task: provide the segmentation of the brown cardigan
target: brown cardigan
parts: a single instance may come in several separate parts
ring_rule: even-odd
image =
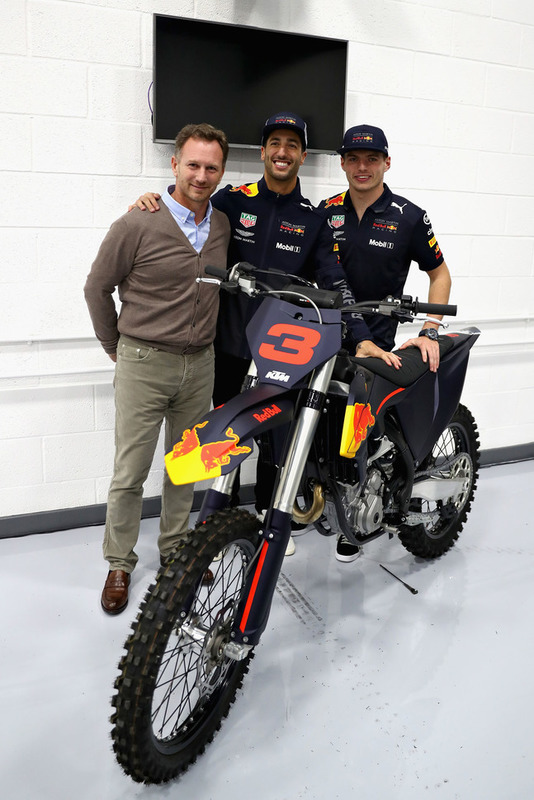
[[[208,239],[201,252],[197,253],[177,224],[165,205],[161,203],[159,213],[152,214],[136,208],[114,222],[101,245],[86,282],[84,292],[96,335],[107,354],[115,353],[120,333],[173,352],[192,352],[213,343],[219,300],[217,285],[196,282],[196,278],[203,275],[206,264],[226,268],[230,227],[227,217],[213,208]],[[113,293],[117,286],[122,304],[118,318]]]

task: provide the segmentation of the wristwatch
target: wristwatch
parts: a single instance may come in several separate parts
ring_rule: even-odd
[[[428,338],[433,341],[437,341],[438,339],[438,331],[434,328],[426,328],[428,329],[423,329],[419,332],[418,336],[420,337],[423,336]]]

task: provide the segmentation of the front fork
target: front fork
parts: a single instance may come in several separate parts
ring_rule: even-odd
[[[236,645],[245,645],[247,649],[257,644],[267,624],[274,592],[291,532],[292,511],[308,455],[323,408],[335,361],[334,356],[316,371],[310,382],[306,399],[299,412],[286,456],[280,467],[277,486],[272,506],[267,510],[261,534],[259,549],[250,566],[243,595],[238,608],[231,636]],[[198,521],[204,521],[212,512],[228,506],[233,479],[233,473],[214,480],[211,490],[207,490]]]

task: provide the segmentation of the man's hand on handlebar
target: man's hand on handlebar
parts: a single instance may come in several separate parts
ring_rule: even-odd
[[[379,347],[370,340],[364,340],[359,342],[356,348],[356,357],[372,357],[379,358],[385,361],[388,365],[392,366],[396,369],[399,369],[402,365],[402,359],[392,352],[386,351]]]
[[[153,212],[158,211],[160,207],[157,202],[162,196],[158,193],[147,192],[136,200],[134,204],[128,207],[128,211],[130,211],[136,207],[143,211],[146,210]]]

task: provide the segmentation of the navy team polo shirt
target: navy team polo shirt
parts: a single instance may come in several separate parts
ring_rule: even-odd
[[[319,208],[326,211],[334,240],[333,248],[338,255],[349,284],[358,303],[367,300],[380,300],[389,295],[401,297],[412,260],[418,263],[419,269],[428,272],[442,264],[444,259],[426,212],[405,198],[395,194],[385,185],[381,197],[365,211],[363,218],[359,222],[348,191],[322,201]],[[365,320],[370,330],[372,340],[383,349],[392,350],[398,322],[386,317],[376,316],[366,316]]]

